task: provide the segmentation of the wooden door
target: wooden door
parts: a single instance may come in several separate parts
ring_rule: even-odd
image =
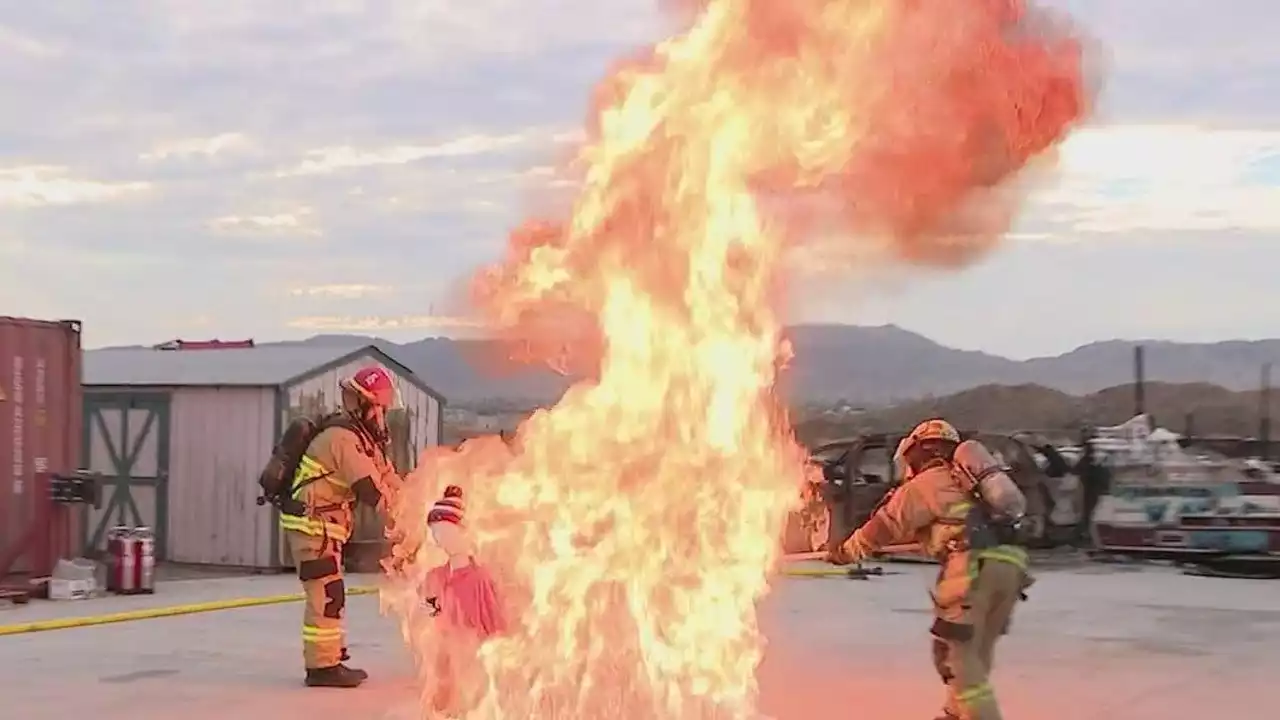
[[[156,559],[166,558],[168,488],[170,395],[163,392],[137,392],[133,393],[90,393],[85,396],[83,457],[89,469],[103,475],[103,501],[100,509],[87,508],[85,554],[92,556],[105,550],[107,532],[114,526],[150,527],[156,535]]]

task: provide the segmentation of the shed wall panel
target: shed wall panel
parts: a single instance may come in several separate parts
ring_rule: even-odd
[[[439,441],[439,425],[441,409],[438,401],[430,395],[411,385],[406,385],[406,390],[403,396],[405,406],[410,410],[413,420],[412,425],[411,446],[415,449],[413,463],[416,467],[417,456],[424,448],[437,445]]]
[[[439,445],[443,439],[443,408],[439,401],[423,392],[422,394],[429,408],[427,428],[418,446],[420,448],[433,447]]]
[[[173,395],[169,515],[170,559],[176,562],[258,568],[276,567],[271,551],[271,539],[276,530],[273,513],[255,503],[259,493],[257,477],[274,444],[274,390],[270,388],[178,388]]]

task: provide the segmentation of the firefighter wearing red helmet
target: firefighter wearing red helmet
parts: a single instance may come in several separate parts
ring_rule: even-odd
[[[387,457],[388,429],[386,417],[395,400],[395,388],[387,369],[375,366],[362,369],[341,383],[341,412],[325,421],[307,445],[289,491],[299,514],[281,513],[280,520],[306,596],[302,633],[307,686],[325,687],[357,687],[368,677],[366,672],[343,664],[348,660],[343,626],[346,591],[343,574],[342,550],[351,535],[356,501],[385,511],[388,494],[398,489],[401,481]]]

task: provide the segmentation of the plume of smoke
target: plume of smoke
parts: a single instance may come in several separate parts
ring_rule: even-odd
[[[706,41],[717,47],[700,74],[707,108],[727,96],[742,104],[774,102],[778,112],[754,112],[754,162],[743,169],[774,232],[787,238],[792,268],[806,273],[840,271],[893,261],[936,268],[953,268],[972,263],[996,247],[1013,220],[1037,168],[1049,164],[1055,145],[1089,112],[1096,84],[1088,74],[1085,37],[1064,17],[1021,0],[828,0],[824,2],[783,2],[775,0],[672,0],[665,4],[688,24],[688,34],[712,33],[710,15],[733,15],[732,29]],[[575,280],[589,275],[607,258],[623,254],[652,288],[681,286],[680,246],[635,243],[636,223],[656,231],[671,219],[653,214],[664,205],[654,194],[670,191],[669,178],[636,172],[652,182],[634,182],[610,220],[588,233],[570,231],[561,220],[533,220],[513,232],[504,262],[481,273],[473,284],[473,298],[501,333],[518,338],[525,357],[579,375],[591,375],[603,346],[595,317],[602,303]],[[674,61],[661,46],[618,67],[598,89],[579,162],[586,166],[607,112],[649,75],[661,73]],[[664,147],[669,156],[644,161],[678,174],[678,163],[710,150],[681,147],[679,121],[668,118],[648,131],[673,138]],[[875,24],[852,34],[849,19],[855,15]]]

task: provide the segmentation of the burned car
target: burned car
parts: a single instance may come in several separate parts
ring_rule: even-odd
[[[802,505],[789,518],[784,538],[784,551],[791,553],[822,551],[843,540],[868,519],[885,495],[900,482],[900,473],[892,458],[902,434],[876,433],[820,443],[811,450],[809,461],[821,471],[802,491]],[[1012,477],[1026,495],[1028,506],[1027,523],[1033,543],[1038,546],[1055,545],[1070,533],[1072,529],[1055,526],[1050,522],[1058,480],[1070,471],[1065,462],[1052,448],[1033,445],[1022,437],[993,433],[962,433],[962,437],[980,440],[1013,470]]]

